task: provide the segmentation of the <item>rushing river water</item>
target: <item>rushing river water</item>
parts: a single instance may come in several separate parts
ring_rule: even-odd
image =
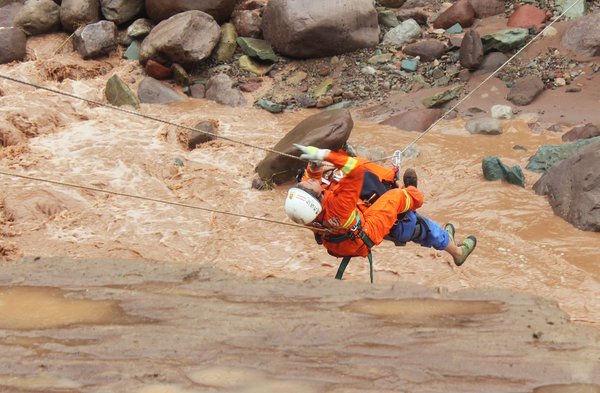
[[[498,155],[506,164],[524,166],[540,144],[561,142],[556,133],[533,134],[520,119],[505,123],[505,133],[498,136],[469,135],[464,129],[461,119],[443,122],[416,144],[420,155],[403,163],[416,169],[426,202],[420,211],[440,223],[451,222],[456,225],[458,241],[471,233],[479,238],[477,250],[463,267],[455,268],[449,255],[410,244],[402,248],[386,242],[375,249],[375,282],[406,281],[450,289],[496,287],[528,292],[555,300],[577,321],[600,324],[600,256],[600,234],[581,231],[554,215],[545,197],[536,196],[531,187],[540,175],[527,172],[526,188],[483,180],[481,162],[486,155]],[[251,189],[254,166],[265,156],[263,151],[220,139],[190,152],[177,143],[174,129],[159,123],[1,80],[0,112],[5,120],[30,131],[28,148],[5,151],[0,157],[1,168],[32,176],[285,222],[282,206],[288,184],[266,192]],[[210,264],[240,275],[256,277],[276,276],[303,280],[316,276],[333,278],[338,262],[315,244],[309,231],[187,208],[20,179],[0,175],[4,207],[14,220],[5,224],[5,240],[24,256],[47,256],[139,258],[176,263]],[[299,122],[314,112],[306,111],[276,115],[253,108],[229,108],[204,100],[190,100],[173,105],[144,105],[140,112],[189,126],[204,120],[217,120],[222,136],[270,149]],[[388,154],[408,146],[418,135],[362,119],[358,110],[350,141],[360,146],[383,148]],[[86,98],[101,100],[106,77],[56,83],[48,81],[37,61],[17,65],[0,67],[1,73],[51,86]],[[348,269],[344,279],[368,281],[368,263],[355,258]],[[128,65],[113,69],[130,83],[139,82],[141,75],[131,74]],[[527,150],[513,148],[519,144]]]

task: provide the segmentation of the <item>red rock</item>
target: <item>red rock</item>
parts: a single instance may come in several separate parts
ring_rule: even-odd
[[[261,83],[257,82],[251,82],[247,83],[243,83],[239,85],[240,90],[244,92],[253,92],[260,88],[262,85]]]
[[[169,68],[155,61],[150,59],[147,63],[145,69],[147,75],[155,79],[160,80],[170,79],[172,76],[172,70]]]
[[[473,24],[475,17],[475,12],[468,0],[460,0],[437,17],[433,24],[434,28],[440,28],[447,29],[457,23],[458,23],[464,28],[469,27]]]
[[[507,23],[508,27],[512,27],[527,28],[535,27],[537,31],[540,31],[547,17],[546,12],[537,7],[533,5],[523,5],[517,8],[509,18]]]

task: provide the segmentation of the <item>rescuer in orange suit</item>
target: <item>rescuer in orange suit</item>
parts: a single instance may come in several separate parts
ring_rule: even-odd
[[[350,157],[345,154],[311,146],[295,145],[302,153],[300,157],[312,161],[331,163],[345,175],[331,187],[322,188],[318,167],[309,168],[307,178],[289,190],[285,205],[286,213],[293,221],[328,231],[323,237],[323,244],[331,255],[341,257],[368,256],[373,246],[381,243],[386,236],[404,237],[403,241],[414,241],[424,246],[446,251],[451,254],[456,265],[461,265],[476,247],[476,237],[468,236],[463,243],[457,246],[454,241],[454,227],[448,223],[444,229],[434,222],[421,216],[422,224],[411,221],[401,228],[405,216],[415,216],[415,212],[423,203],[423,196],[417,188],[411,185],[404,188],[394,188],[387,191],[363,211],[357,208],[368,162],[361,158]]]

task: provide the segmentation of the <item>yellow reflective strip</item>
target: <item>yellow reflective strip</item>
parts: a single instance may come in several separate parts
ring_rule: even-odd
[[[347,229],[351,225],[353,224],[354,220],[356,217],[356,210],[354,210],[349,218],[346,222],[342,227],[343,229]]]
[[[347,160],[345,165],[341,170],[344,174],[348,174],[349,173],[357,166],[358,160],[354,159],[356,158],[349,157]]]
[[[408,192],[405,190],[407,189],[402,189],[403,193],[404,193],[406,198],[406,202],[404,210],[400,213],[403,213],[409,210],[410,209],[411,197],[410,199]]]

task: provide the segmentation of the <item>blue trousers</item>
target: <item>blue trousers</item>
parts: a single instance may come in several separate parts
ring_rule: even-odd
[[[394,239],[404,243],[412,241],[425,247],[434,248],[438,250],[443,250],[449,245],[449,235],[439,224],[421,215],[417,218],[417,214],[413,211],[409,211],[392,227],[388,236]],[[417,224],[421,227],[419,237],[413,238]]]

